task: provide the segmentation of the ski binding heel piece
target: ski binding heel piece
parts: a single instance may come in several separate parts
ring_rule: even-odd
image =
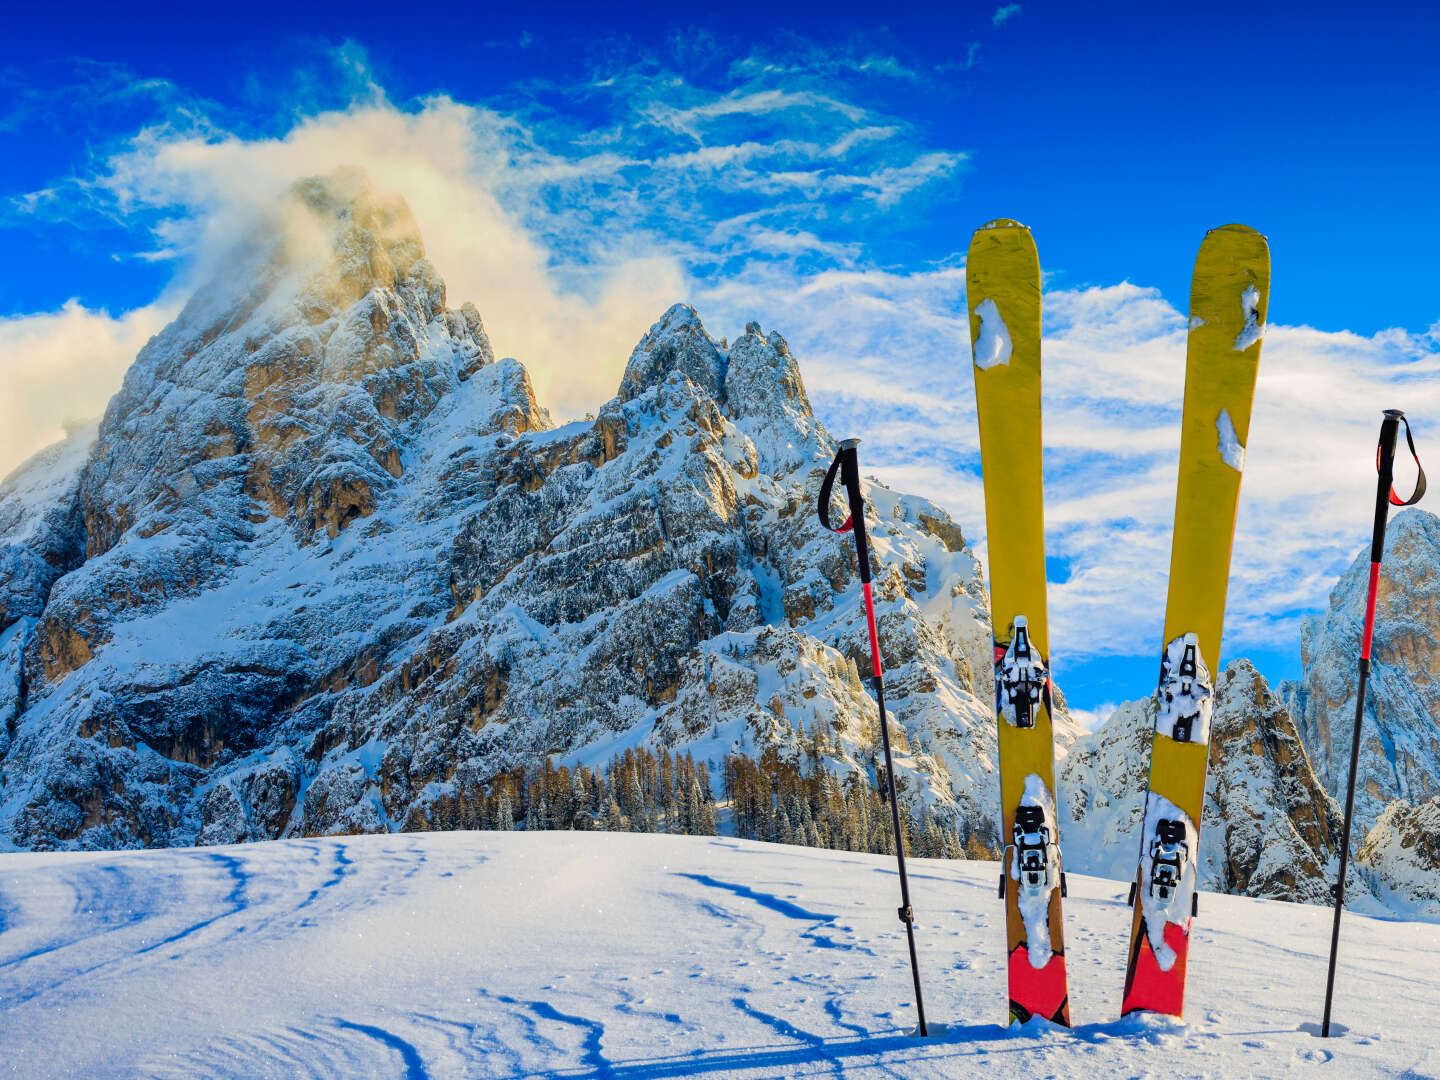
[[[1150,895],[1163,904],[1169,904],[1180,884],[1183,867],[1188,858],[1188,845],[1186,841],[1186,828],[1184,822],[1162,818],[1156,824],[1155,838],[1151,848],[1151,868]]]
[[[1010,643],[1002,652],[997,645],[997,669],[996,673],[997,713],[1007,722],[1018,728],[1033,728],[1035,723],[1035,708],[1043,702],[1049,708],[1048,678],[1043,659],[1034,653],[1031,645],[1026,617],[1017,615],[1013,623]]]

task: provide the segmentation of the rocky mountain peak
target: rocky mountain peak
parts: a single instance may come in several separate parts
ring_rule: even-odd
[[[785,338],[753,324],[733,344],[711,338],[692,307],[672,306],[638,342],[616,396],[593,418],[553,428],[518,361],[494,360],[476,309],[445,310],[443,289],[403,203],[375,192],[363,175],[350,170],[298,184],[279,213],[285,230],[251,242],[137,358],[109,409],[78,485],[19,478],[17,499],[58,491],[57,523],[80,521],[72,565],[58,567],[0,639],[0,842],[29,848],[216,842],[321,832],[432,827],[479,800],[507,771],[548,760],[584,762],[605,746],[693,752],[719,775],[726,754],[770,755],[874,782],[879,729],[857,671],[868,647],[851,552],[813,522],[814,497],[834,446],[813,414]],[[980,572],[957,527],[934,504],[869,484],[877,602],[891,671],[898,779],[931,835],[993,850],[994,728],[975,691],[989,667]],[[42,559],[28,534],[11,547],[14,566]]]
[[[725,400],[725,357],[715,341],[706,331],[695,309],[688,305],[677,303],[667,310],[645,334],[632,352],[620,384],[619,397],[622,402],[632,400],[646,389],[657,384],[673,372],[690,380],[699,390],[718,403]]]
[[[832,445],[816,421],[795,360],[784,337],[777,332],[765,333],[757,322],[749,322],[743,335],[731,343],[711,337],[693,307],[676,303],[650,328],[632,353],[621,382],[619,401],[630,401],[668,377],[683,377],[753,440],[757,450],[757,467],[766,472],[786,472],[813,456],[827,454]]]
[[[36,646],[43,684],[84,665],[110,636],[110,622],[207,590],[218,576],[278,545],[328,542],[398,499],[398,483],[419,452],[430,415],[495,359],[478,313],[470,304],[455,312],[444,307],[444,284],[426,259],[414,218],[400,198],[379,193],[360,170],[347,169],[299,182],[171,324],[143,348],[107,409],[79,483],[75,519],[83,530],[84,565],[58,582],[47,599]],[[495,411],[496,423],[513,432],[549,426],[517,364]],[[112,600],[121,594],[129,598],[125,613]]]
[[[1357,860],[1367,881],[1379,897],[1394,911],[1433,920],[1440,919],[1440,796],[1432,796],[1415,804],[1400,798],[1388,805],[1367,835],[1357,854]]]
[[[292,260],[302,264],[317,253],[327,275],[343,288],[335,296],[336,307],[356,300],[378,286],[392,288],[409,276],[417,263],[425,257],[425,248],[417,222],[404,199],[400,195],[378,192],[363,169],[346,166],[326,176],[305,178],[294,185],[282,216],[290,234],[287,252]],[[316,240],[318,251],[308,251],[301,237]],[[308,213],[308,219],[295,220],[300,207]]]

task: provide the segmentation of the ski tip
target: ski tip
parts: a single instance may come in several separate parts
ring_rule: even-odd
[[[1015,220],[1002,218],[993,220],[979,227],[976,232],[1001,229],[1019,229],[1029,232],[1028,227],[1021,223]]]
[[[1207,237],[1213,234],[1227,232],[1253,235],[1258,237],[1263,240],[1269,239],[1253,228],[1242,224],[1233,223],[1220,226],[1207,230]]]

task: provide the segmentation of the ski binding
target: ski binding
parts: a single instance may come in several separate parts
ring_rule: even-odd
[[[1208,743],[1213,701],[1213,690],[1209,672],[1199,651],[1198,636],[1194,633],[1186,633],[1166,646],[1162,654],[1161,674],[1157,695],[1156,731],[1178,742]]]
[[[1043,660],[1033,650],[1030,641],[1026,616],[1017,615],[1014,620],[1010,643],[998,659],[996,674],[997,712],[1009,723],[1018,728],[1033,728],[1035,723],[1035,708],[1043,702],[1048,706],[1048,677]]]
[[[1018,881],[1025,892],[1032,896],[1049,891],[1051,886],[1049,869],[1050,829],[1046,826],[1044,809],[1040,806],[1022,805],[1017,808],[1013,832],[1014,862]]]
[[[1168,819],[1161,819],[1156,822],[1155,837],[1151,846],[1151,877],[1149,889],[1151,895],[1162,905],[1167,905],[1173,900],[1180,885],[1184,864],[1188,861],[1189,849],[1186,839],[1186,827],[1183,821]]]

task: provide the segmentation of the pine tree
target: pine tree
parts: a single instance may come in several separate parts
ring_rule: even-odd
[[[606,831],[618,832],[626,830],[622,810],[614,797],[608,799],[603,809],[600,827]]]
[[[511,831],[514,827],[512,804],[510,798],[508,788],[502,788],[497,805],[495,829],[503,831]]]

